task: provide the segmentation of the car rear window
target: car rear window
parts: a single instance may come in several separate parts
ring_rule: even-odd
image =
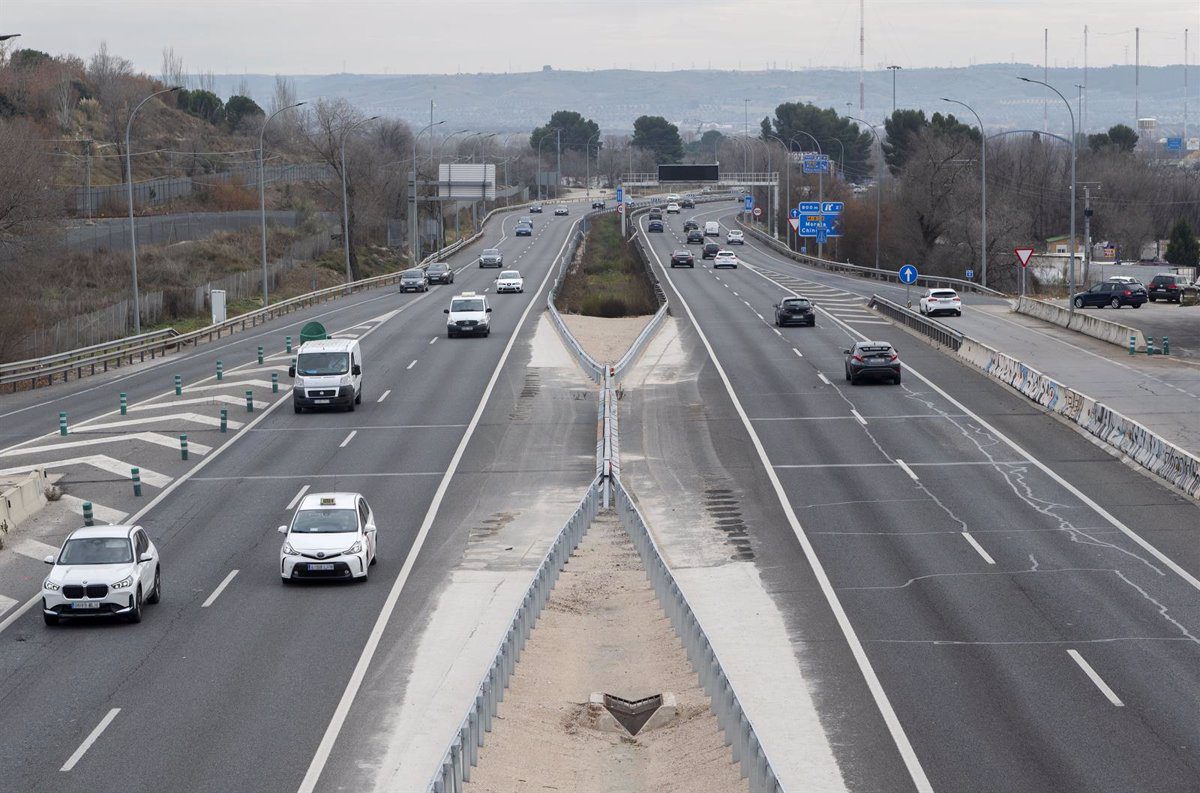
[[[859,345],[857,349],[859,353],[867,355],[874,355],[891,353],[892,349],[890,345]]]
[[[783,306],[787,308],[805,308],[810,306],[810,302],[806,299],[788,299],[783,302]]]
[[[952,298],[957,296],[955,291],[951,290],[939,290],[931,292],[931,297],[944,298]]]

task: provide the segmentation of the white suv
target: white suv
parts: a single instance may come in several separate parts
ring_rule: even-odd
[[[953,289],[928,289],[919,301],[919,310],[921,314],[932,317],[939,313],[948,313],[958,316],[962,316],[962,306],[961,299]]]
[[[47,625],[57,625],[60,619],[84,616],[121,615],[131,622],[141,622],[143,604],[160,602],[162,590],[158,551],[141,526],[116,525],[81,528],[70,534],[57,554],[45,556],[44,562],[53,567],[43,583],[41,594],[44,620]]]
[[[737,256],[731,250],[721,250],[714,256],[713,267],[715,269],[725,267],[737,268],[739,263]]]
[[[490,314],[492,310],[485,296],[469,290],[453,297],[449,308],[443,310],[447,315],[447,333],[450,338],[466,334],[488,336],[490,332]]]
[[[727,244],[744,244],[744,233],[740,230],[732,230],[728,231],[726,240]]]
[[[286,536],[280,552],[280,573],[284,583],[304,579],[351,579],[367,581],[369,566],[375,564],[377,556],[377,530],[373,513],[363,496],[357,493],[338,492],[309,494],[302,499],[290,525],[279,526],[279,532]]]
[[[679,214],[681,211],[680,205],[674,202],[670,202],[666,207],[666,214]]]

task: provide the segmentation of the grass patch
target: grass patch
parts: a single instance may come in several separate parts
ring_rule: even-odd
[[[608,317],[642,316],[655,313],[658,308],[653,283],[635,247],[621,238],[619,217],[612,215],[603,215],[594,219],[583,240],[580,253],[567,271],[558,294],[556,304],[559,311],[589,316]]]

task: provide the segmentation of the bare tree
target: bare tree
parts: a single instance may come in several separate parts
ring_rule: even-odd
[[[341,154],[344,137],[363,117],[348,101],[339,98],[334,100],[321,99],[312,104],[305,116],[302,131],[304,143],[309,151],[331,167],[336,179],[314,183],[341,206],[343,173]],[[365,181],[372,168],[360,150],[367,147],[349,147],[346,193],[349,212],[343,219],[349,242],[350,258],[350,278],[359,278],[355,246],[358,229],[356,211],[360,177]]]
[[[186,74],[182,57],[177,55],[172,46],[162,49],[162,65],[160,79],[165,86],[178,86],[186,88],[188,84],[188,78]]]
[[[273,113],[281,109],[292,105],[296,103],[296,93],[294,83],[286,77],[276,74],[274,88],[268,112]]]
[[[68,132],[72,129],[74,117],[74,110],[78,101],[77,93],[69,73],[64,70],[55,86],[53,95],[56,121],[63,132]]]
[[[239,80],[235,89],[233,95],[240,96],[249,97],[250,93],[250,89],[248,81],[244,74]]]
[[[51,192],[52,169],[46,155],[38,147],[38,140],[41,136],[32,124],[22,121],[0,121],[0,173],[4,173],[4,179],[0,180],[0,258],[7,258],[27,240],[38,225],[52,216],[54,207]]]
[[[198,74],[198,84],[200,89],[212,93],[216,94],[216,82],[214,73],[210,70],[202,72]]]

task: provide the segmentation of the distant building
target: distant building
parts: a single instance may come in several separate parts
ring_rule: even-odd
[[[542,72],[552,72],[554,68],[550,65],[543,65],[542,70]]]
[[[1069,255],[1071,251],[1071,239],[1069,235],[1060,235],[1051,237],[1045,239],[1046,248],[1045,252],[1052,254],[1064,254]],[[1077,254],[1081,254],[1083,247],[1082,238],[1077,236],[1075,242],[1075,249]]]

